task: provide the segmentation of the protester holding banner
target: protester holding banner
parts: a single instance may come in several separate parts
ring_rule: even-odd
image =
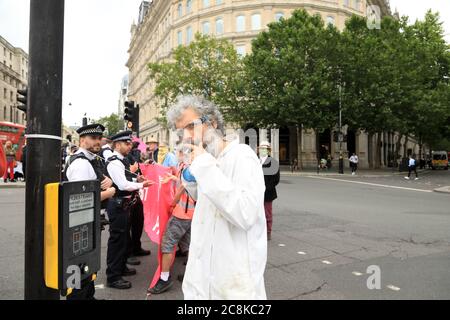
[[[267,236],[264,206],[264,194],[265,188],[262,167],[255,153],[249,146],[242,144],[236,139],[232,141],[223,137],[224,125],[223,118],[216,105],[201,97],[191,96],[181,96],[167,112],[168,124],[181,135],[187,152],[191,152],[193,160],[190,170],[198,184],[198,197],[191,227],[191,239],[188,261],[182,287],[185,299],[266,299],[264,280],[264,274],[267,258]]]
[[[177,178],[177,191],[171,206],[171,212],[172,216],[169,218],[162,241],[161,248],[162,255],[160,280],[147,292],[154,294],[159,294],[168,290],[173,284],[170,274],[170,269],[174,259],[175,246],[178,244],[179,250],[186,255],[189,250],[191,222],[195,207],[195,201],[182,184],[182,178],[183,172],[188,170],[187,166],[182,161],[179,166]]]

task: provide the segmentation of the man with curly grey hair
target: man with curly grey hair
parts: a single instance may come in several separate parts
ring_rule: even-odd
[[[185,299],[266,299],[264,280],[264,274],[267,258],[267,235],[264,202],[265,185],[263,172],[259,161],[254,151],[248,146],[236,140],[230,141],[223,136],[224,128],[223,118],[216,105],[202,97],[194,96],[181,96],[168,111],[167,118],[169,125],[176,130],[182,139],[185,152],[189,153],[193,160],[190,169],[197,182],[198,188],[198,196],[191,227],[191,240],[187,265],[182,287]]]

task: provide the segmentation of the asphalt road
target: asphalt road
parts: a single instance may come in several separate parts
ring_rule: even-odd
[[[418,181],[407,181],[401,175],[373,177],[333,177],[312,175],[294,176],[283,176],[278,188],[279,198],[274,203],[274,222],[272,239],[269,243],[267,268],[265,276],[268,299],[450,299],[450,194],[431,192],[436,187],[450,185],[450,174],[447,170],[422,173]],[[0,189],[0,299],[23,299],[24,247],[24,189]],[[105,288],[106,280],[104,275],[106,247],[108,232],[102,232],[102,269],[96,282],[97,290],[96,297],[104,299],[182,299],[181,283],[177,281],[170,291],[163,294],[147,297],[146,290],[156,267],[156,246],[143,234],[143,247],[152,250],[152,255],[140,259],[142,264],[136,267],[138,274],[128,279],[134,284],[131,290],[118,290]],[[369,266],[378,266],[380,273],[380,289],[368,289],[367,282],[370,275],[366,272]],[[183,272],[184,258],[177,258],[172,274],[174,278]]]

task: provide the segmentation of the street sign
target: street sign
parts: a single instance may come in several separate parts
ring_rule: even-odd
[[[60,290],[62,295],[69,295],[73,289],[80,289],[82,281],[89,279],[93,281],[96,277],[96,273],[100,268],[100,186],[98,180],[88,181],[53,183],[45,185],[45,213],[44,218],[45,222],[44,237],[44,273],[45,283],[47,287]]]

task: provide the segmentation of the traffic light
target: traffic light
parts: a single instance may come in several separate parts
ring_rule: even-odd
[[[21,89],[17,90],[17,101],[21,103],[17,105],[17,108],[22,111],[26,113],[27,111],[27,100],[28,88],[24,88],[26,89]]]
[[[124,120],[128,122],[127,124],[127,128],[128,128],[134,132],[136,132],[136,134],[139,138],[139,105],[135,106],[135,102],[133,101],[126,101],[124,105],[125,106],[124,111]]]
[[[129,122],[133,122],[135,114],[135,110],[134,101],[125,101],[124,118],[124,120]]]

